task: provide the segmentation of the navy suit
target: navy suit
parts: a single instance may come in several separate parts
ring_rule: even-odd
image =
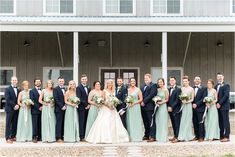
[[[207,95],[207,88],[200,86],[198,89],[197,94],[195,93],[196,94],[194,98],[194,102],[193,100],[192,104],[196,104],[197,105],[196,109],[193,109],[193,120],[194,130],[195,136],[197,139],[202,138],[204,139],[205,135],[205,130],[204,123],[200,123],[202,120],[206,105],[205,104],[203,101],[203,100]],[[196,88],[194,85],[194,92]]]
[[[79,122],[79,129],[80,139],[84,139],[85,137],[86,122],[87,122],[88,111],[89,110],[85,109],[88,105],[88,95],[91,89],[88,86],[87,89],[88,93],[86,93],[86,92],[83,85],[81,83],[76,89],[76,94],[79,99],[80,97],[80,102],[78,110]]]
[[[122,103],[120,104],[116,107],[118,112],[119,111],[121,110],[121,109],[126,107],[126,103],[124,102],[127,95],[128,95],[128,91],[126,86],[122,85],[118,91],[118,87],[116,87],[116,96]],[[121,119],[124,127],[126,128],[126,113],[125,113],[121,116],[120,117]]]
[[[21,90],[17,89],[17,97],[12,86],[9,86],[9,87],[5,89],[5,96],[6,102],[5,106],[6,118],[6,125],[5,136],[6,140],[17,137],[16,136],[17,128],[18,113],[18,110],[14,110],[14,108],[17,103],[18,95],[20,91]]]
[[[144,106],[141,107],[141,111],[144,124],[145,129],[145,133],[144,137],[151,138],[155,138],[156,134],[156,129],[155,116],[155,114],[153,118],[154,118],[152,127],[150,127],[151,125],[152,115],[154,112],[155,105],[153,101],[152,100],[153,97],[157,95],[157,84],[151,82],[148,86],[144,85],[141,88],[141,90],[143,94],[143,100]]]
[[[39,102],[39,97],[40,95],[37,89],[35,87],[31,90],[30,91],[30,98],[34,103],[35,104],[31,106],[32,121],[33,131],[33,139],[36,138],[38,139],[36,140],[40,140],[41,138],[41,111],[38,109],[43,106]]]
[[[61,88],[58,86],[53,89],[53,95],[55,103],[55,108],[56,124],[56,137],[57,141],[59,139],[63,139],[64,131],[64,122],[65,110],[62,110],[62,109],[65,105],[64,99],[64,95]]]
[[[182,112],[179,112],[181,107],[181,102],[179,98],[179,96],[181,93],[181,89],[176,86],[174,88],[170,88],[168,89],[171,94],[169,95],[169,99],[167,105],[167,106],[172,108],[172,112],[169,112],[170,117],[174,133],[174,137],[177,138],[178,138],[179,129],[180,125],[181,115]],[[172,94],[171,92],[172,90]]]
[[[218,109],[219,117],[220,137],[221,138],[229,138],[230,134],[230,127],[229,116],[230,102],[229,97],[230,91],[230,87],[228,83],[223,82],[220,87],[218,93],[218,99],[217,104],[218,102],[221,106],[222,107]],[[215,87],[216,91],[217,90],[218,84]]]

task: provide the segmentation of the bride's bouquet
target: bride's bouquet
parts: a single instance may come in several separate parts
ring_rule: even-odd
[[[80,99],[79,98],[75,96],[76,97],[69,97],[68,100],[69,102],[76,105],[76,108],[78,108],[78,106],[80,103]]]
[[[104,98],[100,96],[94,96],[93,101],[94,99],[94,102],[99,106],[97,107],[101,107],[104,103]]]
[[[183,104],[187,104],[185,103],[188,102],[190,99],[188,95],[184,93],[183,92],[180,96],[179,94],[179,97]]]
[[[156,96],[152,98],[152,101],[157,105],[159,101],[160,103],[162,100],[162,98],[158,96]]]
[[[26,98],[22,100],[22,102],[25,106],[29,107],[30,105],[34,105],[34,103],[30,98]]]
[[[121,102],[118,98],[114,96],[110,96],[110,100],[109,100],[111,105],[114,107],[117,107]]]

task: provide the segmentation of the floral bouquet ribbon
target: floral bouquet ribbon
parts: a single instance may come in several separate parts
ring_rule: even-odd
[[[202,120],[199,124],[200,124],[204,123],[206,116],[208,108],[212,105],[213,105],[213,98],[211,97],[205,97],[203,100],[203,101],[206,105],[206,107],[203,115]]]
[[[152,100],[155,104],[154,111],[152,115],[152,117],[150,127],[152,127],[153,126],[154,116],[156,113],[159,106],[158,102],[161,102],[162,100],[162,98],[158,96],[155,96]]]

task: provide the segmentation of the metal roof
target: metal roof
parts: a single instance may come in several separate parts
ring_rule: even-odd
[[[11,25],[18,24],[64,24],[62,25],[70,24],[68,25],[75,24],[130,24],[149,24],[180,24],[178,25],[185,24],[226,24],[226,25],[230,24],[234,25],[235,23],[235,16],[201,16],[146,16],[121,16],[123,17],[117,16],[0,16],[0,24],[8,24],[6,25],[13,24]]]

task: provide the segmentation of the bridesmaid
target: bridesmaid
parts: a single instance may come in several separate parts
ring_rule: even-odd
[[[131,143],[132,142],[140,142],[142,141],[143,133],[143,129],[142,124],[143,126],[143,120],[142,120],[140,103],[142,102],[143,98],[141,90],[137,87],[136,86],[136,82],[135,78],[130,78],[130,86],[128,90],[128,95],[130,95],[134,97],[134,103],[132,104],[128,104],[127,103],[128,107],[126,115],[126,118],[127,130],[129,134]]]
[[[182,103],[183,107],[182,112],[182,117],[181,117],[179,133],[178,138],[179,141],[188,141],[192,140],[194,136],[193,137],[192,128],[192,104],[194,97],[194,90],[189,84],[190,80],[189,80],[188,76],[184,76],[183,79],[183,87],[181,89],[182,93],[180,94],[186,94],[189,98],[190,99],[186,102]]]
[[[158,89],[157,96],[161,97],[162,101],[161,101],[157,103],[159,106],[156,113],[156,117],[155,120],[157,125],[156,126],[156,140],[160,142],[167,142],[168,140],[168,115],[167,104],[169,97],[169,93],[167,89],[166,87],[165,89],[165,82],[163,78],[159,78],[157,82],[158,82],[159,87]]]
[[[215,104],[216,104],[217,100],[217,93],[215,89],[213,88],[214,86],[214,81],[211,79],[209,79],[207,84],[207,88],[208,94],[207,96],[212,98],[213,100],[213,104],[211,105],[207,105],[208,109],[208,113],[207,114],[205,123],[206,131],[205,139],[211,141],[219,139],[220,137],[219,123],[218,116],[218,111]]]
[[[19,114],[18,118],[17,129],[16,140],[17,142],[21,142],[32,141],[32,123],[31,108],[28,104],[27,106],[25,102],[28,98],[29,100],[29,83],[28,81],[24,81],[22,82],[22,86],[23,90],[19,93],[18,99],[18,103],[20,106]],[[33,105],[32,103],[31,105]]]
[[[90,108],[88,114],[86,128],[86,134],[85,132],[86,138],[88,134],[98,114],[99,109],[97,104],[94,101],[94,97],[96,96],[100,96],[104,98],[104,94],[102,90],[101,89],[101,82],[99,81],[95,81],[93,84],[94,89],[89,93],[88,98],[88,103],[90,104]]]
[[[79,129],[78,116],[77,107],[78,104],[71,102],[72,99],[77,98],[76,95],[76,86],[75,81],[71,80],[72,81],[69,81],[68,89],[65,94],[64,98],[66,105],[67,103],[67,108],[65,112],[65,116],[64,131],[64,141],[67,142],[76,142],[80,140],[79,135]]]
[[[53,84],[52,80],[48,80],[46,84],[46,88],[42,90],[42,91],[39,98],[39,103],[43,104],[42,111],[42,117],[41,121],[42,125],[42,132],[41,130],[42,138],[42,142],[54,142],[56,141],[55,136],[55,118],[54,107],[53,92]]]

